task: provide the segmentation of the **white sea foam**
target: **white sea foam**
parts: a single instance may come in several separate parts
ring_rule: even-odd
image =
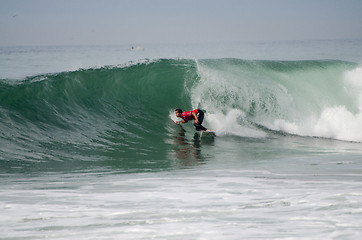
[[[349,111],[343,106],[335,106],[337,107],[328,108],[323,111],[321,115],[313,129],[313,135],[347,141],[362,141],[362,113],[353,114]]]

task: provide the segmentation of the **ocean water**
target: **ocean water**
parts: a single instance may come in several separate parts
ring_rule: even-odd
[[[283,239],[360,239],[362,231],[362,40],[325,40],[321,41],[305,41],[177,45],[169,44],[122,45],[106,46],[68,46],[0,47],[0,205],[2,210],[0,220],[0,239]],[[205,126],[215,131],[217,136],[213,139],[201,138],[190,123],[180,126],[173,123],[175,107],[187,110],[198,108],[205,110]]]

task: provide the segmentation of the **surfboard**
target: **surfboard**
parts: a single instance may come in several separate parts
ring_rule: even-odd
[[[211,131],[201,131],[201,137],[204,138],[214,138],[216,136],[215,132]]]

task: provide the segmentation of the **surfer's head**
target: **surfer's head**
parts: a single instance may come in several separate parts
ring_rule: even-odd
[[[183,111],[180,109],[175,109],[175,113],[176,117],[181,117]]]

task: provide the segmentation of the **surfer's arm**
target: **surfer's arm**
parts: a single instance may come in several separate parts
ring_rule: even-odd
[[[193,116],[195,120],[195,124],[198,124],[198,120],[197,116],[195,112],[192,112],[192,116]]]
[[[175,123],[179,124],[180,123],[187,123],[187,121],[183,120],[179,121],[175,121]]]

